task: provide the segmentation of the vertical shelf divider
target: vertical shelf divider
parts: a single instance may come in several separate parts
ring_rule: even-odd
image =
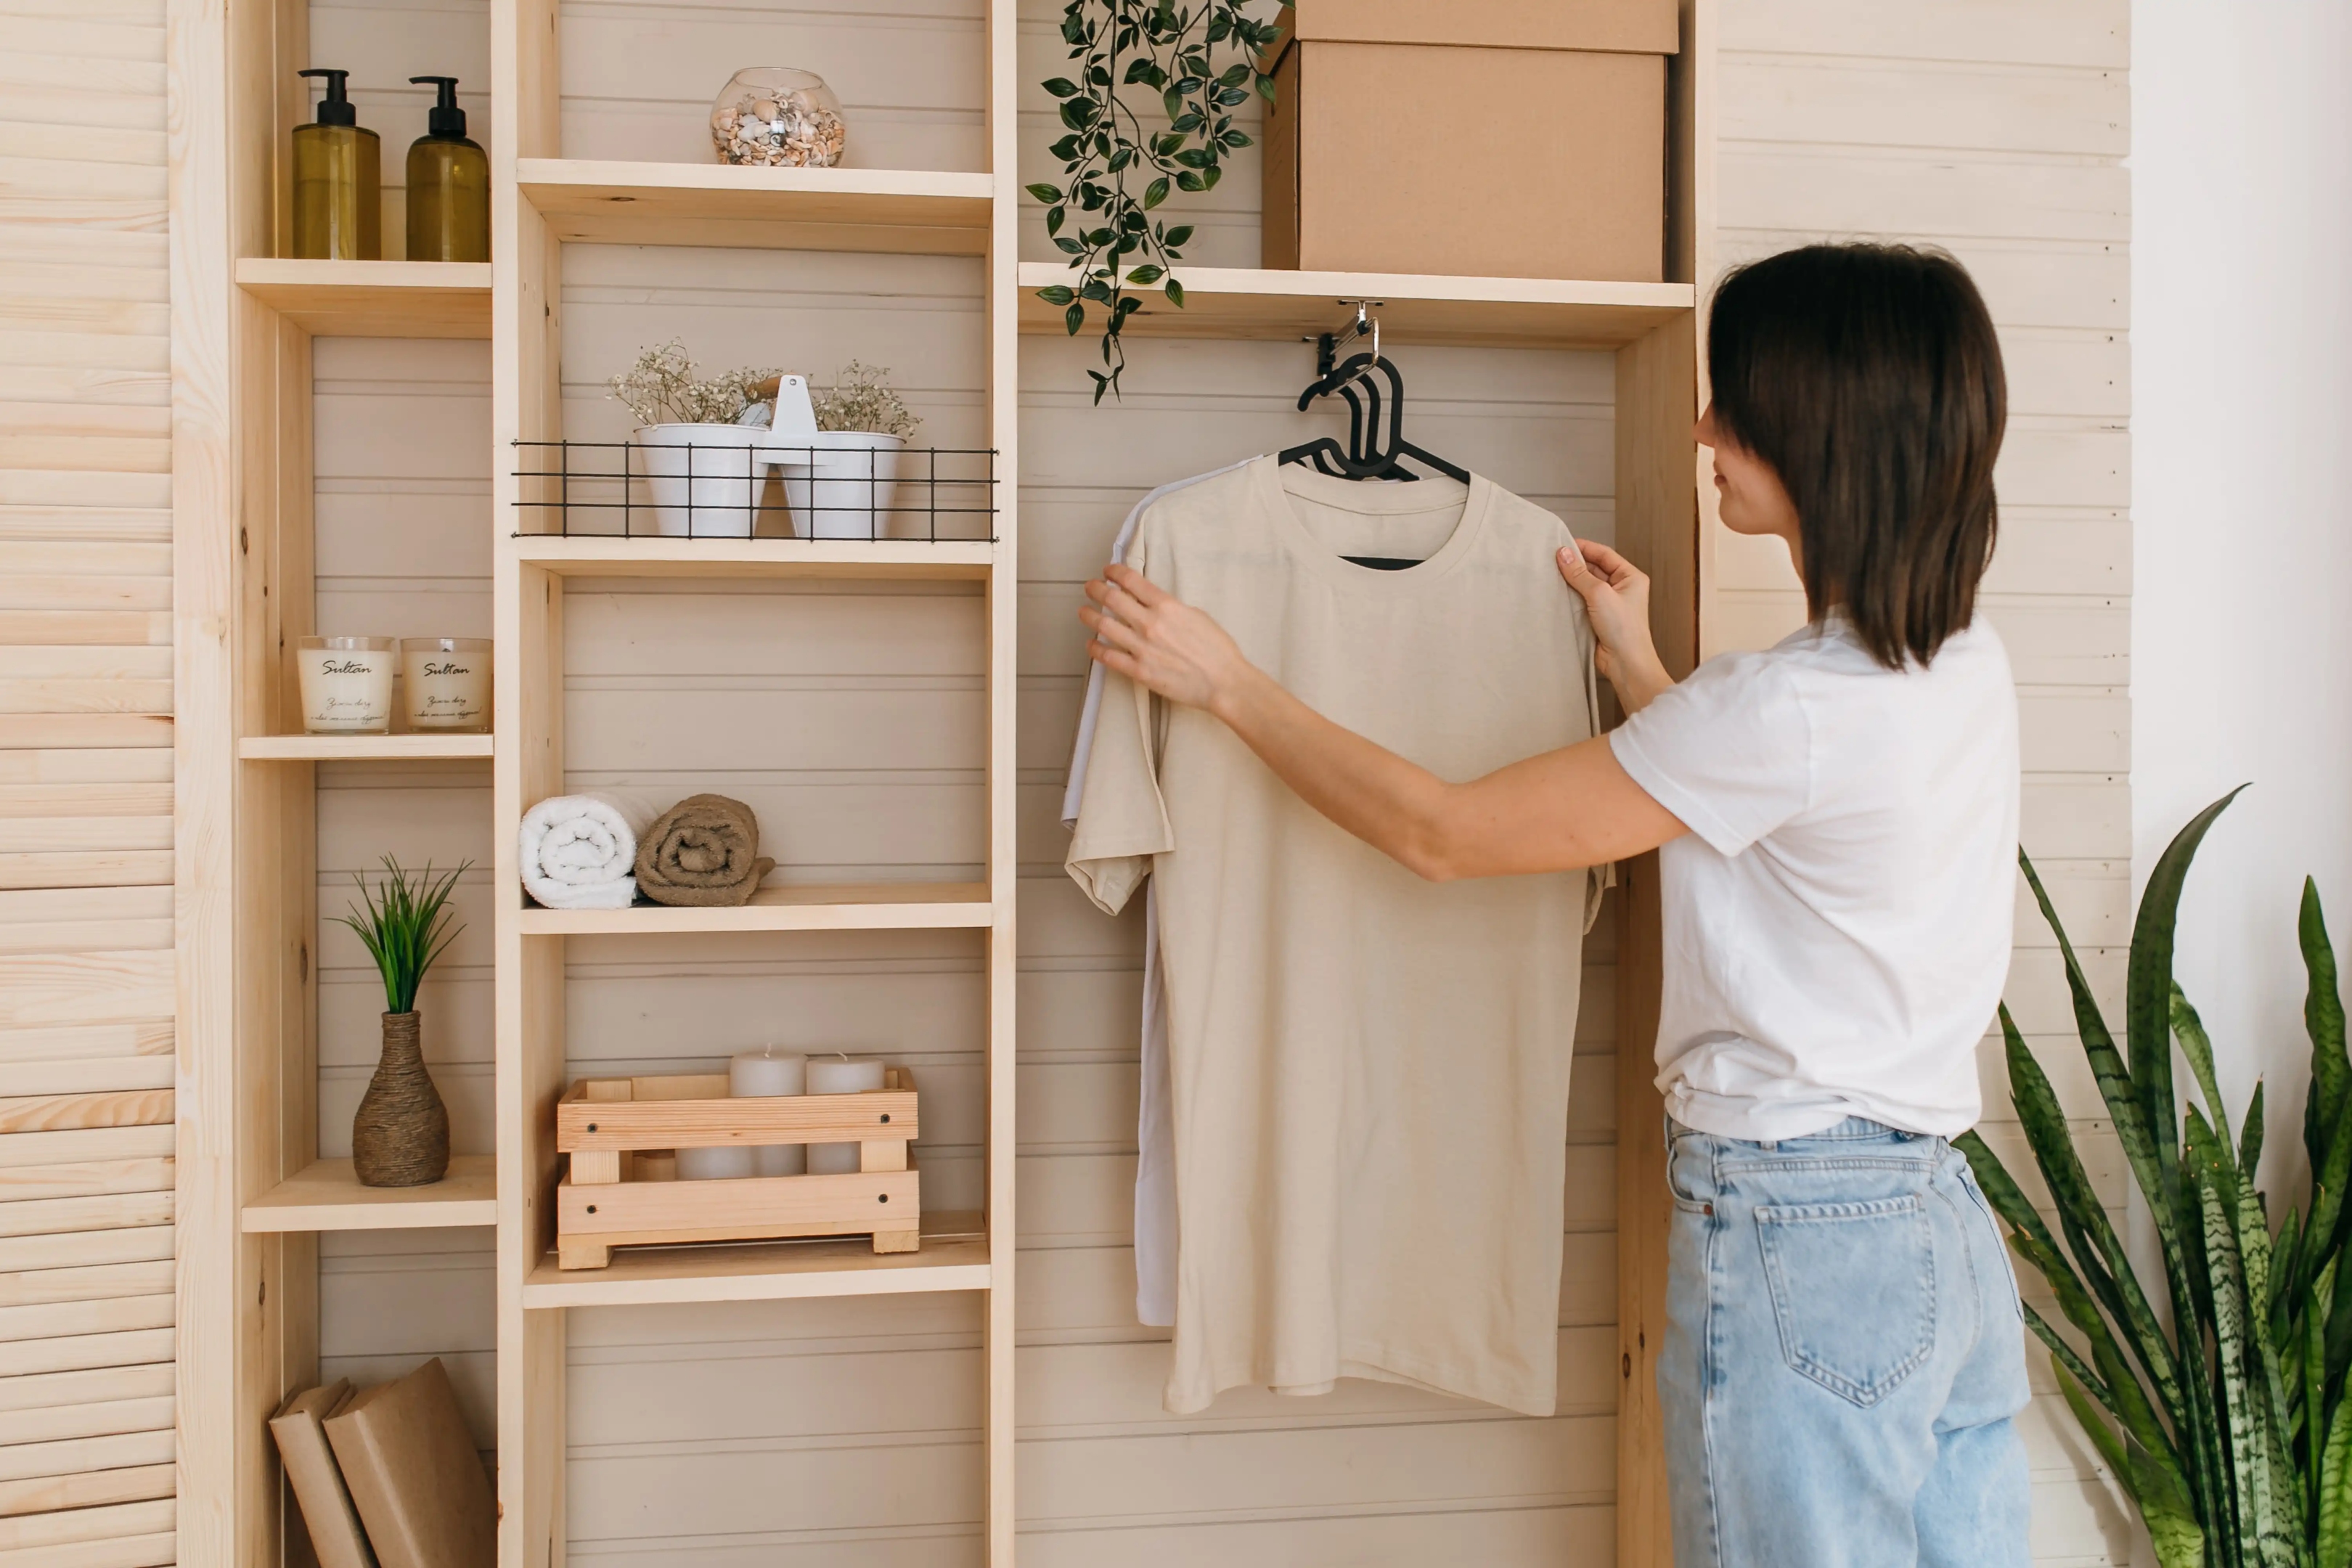
[[[987,260],[990,445],[997,450],[993,566],[987,585],[989,637],[988,876],[994,916],[988,940],[987,1213],[992,1281],[983,1304],[985,1379],[983,1519],[988,1568],[1012,1568],[1016,1542],[1016,1295],[1015,1291],[1017,776],[1019,414],[1018,9],[1016,0],[989,0],[989,140],[992,197]]]

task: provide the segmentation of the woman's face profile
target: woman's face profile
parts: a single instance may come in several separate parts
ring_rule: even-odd
[[[1726,527],[1740,534],[1780,536],[1788,541],[1793,555],[1800,544],[1797,513],[1782,482],[1771,467],[1719,430],[1711,404],[1696,425],[1696,440],[1712,450],[1715,485],[1719,498],[1719,514]]]

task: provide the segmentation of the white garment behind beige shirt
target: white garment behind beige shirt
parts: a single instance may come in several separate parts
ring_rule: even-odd
[[[1190,1414],[1242,1384],[1314,1394],[1345,1375],[1402,1382],[1541,1415],[1553,1411],[1568,1094],[1584,933],[1608,880],[1605,870],[1430,885],[1307,808],[1215,720],[1166,705],[1116,676],[1107,690],[1067,869],[1102,909],[1116,913],[1148,873],[1156,875],[1170,1034],[1181,1256],[1169,1410]],[[1249,657],[1324,715],[1452,779],[1466,780],[1595,732],[1592,636],[1551,559],[1570,536],[1557,518],[1484,480],[1360,485],[1266,459],[1175,492],[1146,512],[1126,559],[1157,583],[1216,616]],[[1346,555],[1427,558],[1402,572],[1360,566]]]

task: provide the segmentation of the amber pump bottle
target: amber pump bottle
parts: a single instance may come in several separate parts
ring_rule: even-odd
[[[485,150],[466,136],[467,116],[456,100],[457,78],[421,76],[409,79],[412,83],[436,85],[437,101],[430,112],[427,135],[417,140],[408,152],[406,168],[406,255],[409,260],[477,262],[488,260],[488,177]]]
[[[292,256],[303,258],[381,259],[381,141],[375,132],[357,125],[354,108],[346,96],[346,70],[313,68],[298,73],[304,78],[324,77],[328,83],[314,121],[293,130]]]

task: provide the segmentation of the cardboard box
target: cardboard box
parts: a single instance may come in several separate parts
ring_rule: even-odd
[[[1300,0],[1282,13],[1283,38],[1276,47],[1277,97],[1265,123],[1263,266],[1275,268],[1654,281],[1663,279],[1667,148],[1666,58],[1679,48],[1675,0]]]

